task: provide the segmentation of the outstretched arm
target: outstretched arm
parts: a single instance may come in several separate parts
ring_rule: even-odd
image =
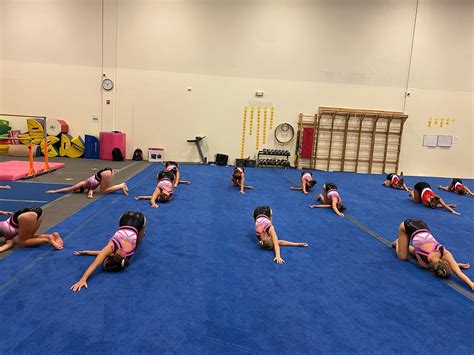
[[[180,174],[179,170],[177,170],[176,175],[174,186],[175,187],[177,187],[179,185],[180,181]]]
[[[466,186],[464,186],[467,192],[470,196],[473,196],[474,195],[473,191],[472,193],[471,190]]]
[[[280,248],[278,238],[274,227],[272,225],[269,230],[269,234],[272,239],[274,246],[274,248],[275,256],[273,260],[277,263],[279,264],[283,264],[285,262],[284,261],[281,257],[280,252]]]
[[[470,287],[473,292],[474,290],[474,284],[467,275],[464,274],[461,270],[458,264],[451,253],[449,251],[445,251],[445,253],[443,257],[449,264],[451,268],[458,277],[463,281]]]
[[[75,184],[75,185],[67,187],[61,189],[51,190],[46,191],[46,193],[57,193],[74,191],[75,190],[85,186],[86,184],[85,180],[80,182]]]
[[[446,191],[450,191],[449,186],[443,186],[439,185],[438,188]]]
[[[337,199],[335,198],[333,198],[331,202],[331,205],[332,209],[338,216],[343,217],[344,217],[344,214],[340,212],[337,208]]]
[[[87,280],[93,273],[103,262],[107,256],[113,253],[113,247],[110,241],[99,253],[93,262],[88,268],[79,281],[74,284],[70,289],[75,292],[79,291],[84,287],[88,289]]]
[[[84,250],[80,251],[74,251],[74,255],[78,256],[85,255],[92,256],[96,256],[100,254],[100,251],[87,250]]]
[[[440,198],[440,203],[442,207],[446,209],[452,213],[456,215],[460,215],[460,213],[456,211],[451,207],[453,205],[447,205],[444,201],[444,200]]]
[[[0,189],[10,189],[12,188],[8,185],[2,185],[1,184]]]
[[[12,248],[14,243],[13,240],[10,239],[6,241],[5,244],[0,247],[0,253],[10,249]]]
[[[155,189],[152,195],[150,200],[152,209],[153,208],[157,208],[158,207],[158,203],[157,205],[156,200],[161,192],[162,191],[158,188],[155,188]]]
[[[0,211],[0,215],[13,215],[13,212],[7,211]]]
[[[304,194],[308,194],[306,187],[306,182],[302,177],[301,180],[301,188]]]

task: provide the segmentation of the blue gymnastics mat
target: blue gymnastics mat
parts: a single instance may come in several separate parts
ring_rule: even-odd
[[[412,263],[398,261],[393,250],[383,243],[395,239],[399,223],[406,217],[425,219],[438,239],[462,262],[473,262],[474,242],[472,238],[474,199],[440,191],[441,197],[459,204],[460,218],[442,210],[433,210],[411,203],[406,193],[382,187],[383,175],[314,172],[318,182],[313,191],[319,191],[324,180],[336,183],[347,206],[347,218],[339,218],[331,210],[308,209],[316,198],[289,189],[293,181],[298,181],[300,172],[295,170],[247,169],[246,182],[256,188],[242,196],[230,183],[231,167],[185,165],[181,167],[182,178],[192,180],[191,186],[181,185],[175,190],[175,199],[153,210],[147,201],[134,201],[133,196],[151,193],[156,183],[155,178],[160,166],[152,165],[128,181],[131,197],[115,194],[102,197],[55,227],[65,240],[65,250],[53,251],[48,246],[16,250],[0,262],[0,297],[4,300],[0,314],[2,329],[0,353],[77,353],[82,352],[125,353],[436,353],[472,354],[474,311],[472,299]],[[141,210],[147,215],[148,223],[145,238],[130,267],[121,273],[109,273],[99,270],[88,280],[89,288],[74,294],[68,288],[79,279],[94,258],[73,256],[74,250],[103,248],[117,227],[119,217],[125,210]],[[252,213],[254,206],[268,203],[273,209],[275,227],[280,239],[309,242],[310,248],[282,248],[283,265],[274,264],[272,252],[261,250],[256,243]],[[447,179],[407,177],[408,185],[424,179],[436,186]],[[463,291],[470,291],[457,280],[453,280]],[[469,277],[474,278],[473,270],[466,270]]]
[[[12,189],[0,189],[0,210],[13,211],[13,212],[25,207],[32,206],[42,206],[55,200],[64,195],[62,194],[46,194],[47,190],[60,188],[71,185],[58,184],[32,183],[5,181],[0,181],[0,185],[9,185]],[[4,216],[0,216],[1,219]]]

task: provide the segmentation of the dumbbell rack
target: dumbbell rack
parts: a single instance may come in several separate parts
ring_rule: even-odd
[[[290,163],[289,159],[290,155],[290,151],[285,150],[262,149],[264,150],[259,151],[257,155],[256,163],[256,167],[265,167],[290,168]],[[261,158],[263,157],[272,157],[270,158]],[[277,160],[276,157],[280,157]]]

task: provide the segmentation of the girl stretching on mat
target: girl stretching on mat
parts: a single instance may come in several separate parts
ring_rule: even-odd
[[[113,236],[102,250],[91,250],[75,251],[73,255],[83,255],[96,256],[95,260],[87,269],[79,281],[69,288],[75,292],[80,291],[82,287],[88,288],[87,280],[101,264],[106,271],[120,271],[129,266],[132,257],[141,243],[144,236],[146,221],[145,216],[140,212],[129,211],[123,214],[119,221],[119,228]]]
[[[463,195],[467,194],[471,196],[473,196],[474,195],[467,186],[464,185],[462,179],[457,178],[453,178],[448,186],[441,186],[441,184],[438,188],[446,191],[455,192],[461,195]]]
[[[386,179],[383,184],[384,186],[389,187],[396,189],[400,189],[402,190],[409,191],[409,188],[404,184],[403,171],[400,176],[397,175],[393,173],[387,174]]]
[[[244,195],[244,189],[248,189],[252,190],[254,189],[253,187],[249,185],[245,186],[245,169],[242,167],[235,167],[233,171],[231,179],[234,185],[240,188],[240,193]]]
[[[299,187],[290,187],[291,190],[302,190],[304,194],[308,194],[308,192],[316,183],[312,176],[312,172],[308,171],[303,171],[301,174],[301,186]]]
[[[10,189],[12,188],[8,185],[0,185],[0,189]]]
[[[342,202],[342,200],[337,190],[337,186],[333,183],[324,183],[322,190],[322,194],[319,195],[317,200],[323,203],[319,205],[310,205],[309,208],[331,208],[339,216],[344,217],[342,211],[346,209]]]
[[[427,207],[436,208],[444,208],[456,215],[461,215],[453,209],[457,205],[451,204],[446,204],[441,197],[440,197],[433,192],[430,185],[426,182],[419,182],[415,184],[415,185],[412,191],[409,192],[409,194],[413,200],[417,204],[421,203]]]
[[[165,171],[172,171],[175,175],[173,182],[174,187],[176,187],[180,184],[187,184],[187,185],[191,184],[191,181],[185,180],[181,180],[180,177],[179,164],[175,162],[171,161],[168,161],[164,163]]]
[[[100,186],[100,194],[106,194],[111,193],[120,190],[122,190],[125,195],[128,195],[128,188],[125,182],[117,185],[112,185],[114,176],[113,172],[111,168],[105,168],[100,170],[92,176],[87,179],[76,184],[72,186],[60,189],[54,190],[49,190],[45,193],[53,193],[68,192],[73,191],[79,193],[88,191],[88,198],[92,198],[95,190]]]
[[[5,244],[0,247],[0,252],[3,252],[13,247],[14,241],[14,237],[18,236],[19,245],[22,247],[31,247],[43,244],[49,244],[56,249],[63,249],[64,243],[59,234],[60,233],[55,232],[51,234],[43,234],[35,235],[41,224],[43,210],[39,207],[28,207],[14,213],[10,212],[0,211],[0,215],[12,215],[5,221],[0,221],[0,237],[5,238]]]
[[[275,254],[274,261],[279,264],[284,264],[284,259],[281,258],[280,251],[280,246],[308,247],[308,243],[298,242],[291,242],[283,240],[279,240],[272,222],[272,209],[268,206],[259,206],[254,209],[253,215],[255,222],[255,229],[259,245],[264,249],[269,250],[274,250]]]
[[[398,235],[398,239],[394,241],[391,245],[396,251],[397,257],[401,260],[406,260],[408,253],[415,256],[420,266],[430,270],[436,274],[439,278],[450,278],[452,271],[474,291],[474,283],[460,269],[467,269],[471,266],[467,263],[457,263],[452,254],[432,236],[428,226],[424,221],[408,219],[399,224]],[[413,246],[409,246],[411,240]]]
[[[170,171],[161,171],[157,177],[158,182],[156,188],[151,196],[139,196],[135,197],[135,200],[150,200],[151,206],[153,209],[158,207],[157,201],[162,202],[166,202],[172,199],[174,190],[174,186],[172,182],[175,178],[174,172]]]

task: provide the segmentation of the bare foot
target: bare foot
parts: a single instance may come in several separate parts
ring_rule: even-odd
[[[50,244],[56,249],[63,249],[64,245],[64,243],[62,239],[59,234],[60,233],[55,232],[51,234],[50,233],[49,238]]]

